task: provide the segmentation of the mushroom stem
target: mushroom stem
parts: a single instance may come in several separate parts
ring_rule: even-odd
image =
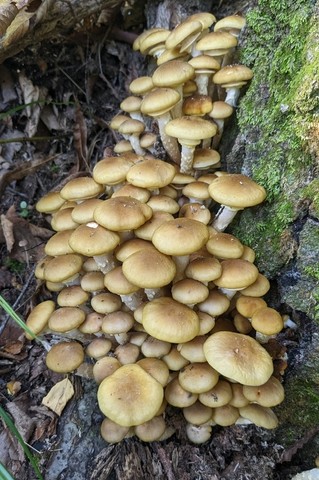
[[[184,278],[184,272],[189,262],[189,255],[181,255],[177,256],[172,257],[176,265],[176,273],[174,279],[173,278],[173,283],[175,283],[180,280]]]
[[[114,258],[112,253],[102,255],[94,256],[93,257],[100,271],[105,274],[113,269],[118,265]]]
[[[238,99],[240,94],[240,89],[237,87],[232,87],[230,88],[226,88],[226,97],[224,101],[233,107],[236,107],[238,103]]]
[[[195,147],[195,145],[190,146],[188,145],[182,145],[181,156],[180,172],[183,173],[187,174],[191,174],[193,170],[192,165],[193,167],[193,162]]]
[[[171,120],[171,116],[169,112],[157,117],[158,126],[162,144],[169,156],[176,164],[180,164],[181,155],[177,139],[166,134],[165,129],[165,125]]]
[[[226,206],[222,205],[224,206],[221,206],[216,215],[212,224],[212,227],[216,229],[216,230],[220,232],[224,231],[234,218],[236,214],[239,209],[237,209]]]
[[[141,304],[144,300],[144,294],[143,290],[139,290],[139,291],[124,295],[122,293],[120,296],[123,303],[132,311],[136,310]]]
[[[145,151],[140,145],[140,142],[138,136],[134,135],[130,135],[129,138],[129,140],[131,144],[133,149],[136,154],[144,156],[146,152]]]

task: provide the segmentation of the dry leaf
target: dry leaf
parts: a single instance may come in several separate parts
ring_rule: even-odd
[[[48,394],[42,399],[42,404],[46,406],[56,413],[56,414],[60,416],[67,403],[72,397],[74,394],[74,389],[72,384],[68,378],[66,378],[59,382],[51,388]]]
[[[15,355],[20,354],[23,348],[24,344],[25,343],[19,340],[15,340],[13,341],[9,341],[3,348],[4,351],[13,355]]]
[[[35,14],[33,13],[29,13],[24,9],[19,11],[6,30],[5,35],[3,41],[3,47],[5,48],[14,43],[25,35],[29,29],[29,22],[30,18]]]
[[[15,4],[12,3],[11,0],[0,0],[0,36],[6,35],[5,34],[7,30],[7,29],[18,13],[18,9]]]
[[[1,216],[1,221],[2,231],[6,242],[6,246],[9,253],[12,249],[15,241],[13,231],[13,224],[3,213]]]

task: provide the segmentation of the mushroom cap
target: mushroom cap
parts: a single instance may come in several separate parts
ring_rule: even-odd
[[[88,199],[83,201],[79,204],[74,207],[71,213],[71,216],[73,220],[79,224],[85,224],[93,221],[93,214],[94,210],[103,200],[96,198],[91,198],[93,199]]]
[[[161,406],[164,396],[162,385],[137,364],[128,364],[120,367],[112,374],[104,379],[101,383],[98,390],[98,403],[102,413],[115,422],[122,426],[132,426],[139,425],[153,418]]]
[[[166,31],[166,29],[159,27],[155,27],[143,31],[142,33],[137,36],[133,43],[133,47],[132,45],[134,51],[138,51],[140,49],[140,45],[144,40],[148,36],[156,32]]]
[[[217,72],[213,75],[213,82],[218,85],[225,87],[225,88],[238,85],[243,85],[247,83],[253,77],[253,73],[251,69],[244,65],[228,65],[223,67]]]
[[[283,329],[284,325],[283,319],[279,312],[272,308],[266,306],[259,309],[254,312],[251,318],[252,327],[257,331],[265,335],[274,335],[278,333]]]
[[[223,30],[223,31],[227,31],[233,34],[238,34],[244,27],[246,23],[246,19],[242,15],[236,14],[232,15],[230,15],[222,18],[215,23],[214,27],[214,31]]]
[[[85,312],[81,309],[76,307],[60,307],[53,312],[50,317],[48,323],[49,328],[53,331],[62,333],[67,332],[79,327],[84,321],[86,316]]]
[[[74,207],[66,207],[68,208],[63,208],[53,213],[51,220],[51,226],[53,230],[58,231],[68,230],[75,229],[79,224],[73,220],[72,216],[72,212]]]
[[[108,185],[114,185],[122,182],[126,180],[126,175],[133,163],[134,162],[122,156],[115,157],[111,156],[103,159],[97,162],[93,170],[93,177],[96,182],[101,184]]]
[[[114,191],[111,196],[112,198],[121,197],[131,197],[143,203],[146,203],[149,199],[151,195],[151,191],[145,188],[136,186],[131,184],[132,183],[124,183],[122,186]]]
[[[198,116],[203,116],[209,113],[212,109],[213,103],[211,97],[207,95],[199,94],[195,94],[185,98],[183,102],[182,111],[184,115],[191,116],[191,115]]]
[[[173,299],[183,304],[189,304],[191,305],[199,303],[203,301],[208,297],[209,293],[208,287],[199,281],[194,279],[188,278],[183,278],[177,282],[172,286],[171,291]]]
[[[231,116],[234,110],[232,106],[227,103],[223,101],[214,101],[212,105],[212,110],[208,113],[211,118],[216,119],[225,119]]]
[[[67,341],[54,344],[46,356],[46,364],[49,369],[55,372],[60,373],[68,373],[73,371],[79,367],[83,363],[85,355],[84,350],[81,344],[75,341],[65,342]]]
[[[152,238],[152,242],[159,251],[168,255],[187,255],[196,251],[203,247],[207,241],[209,236],[208,229],[203,223],[187,218],[179,218],[165,222],[158,227],[155,231]]]
[[[188,80],[193,78],[195,74],[194,68],[188,63],[181,60],[171,60],[157,67],[152,76],[153,84],[158,87],[169,87],[173,88],[184,83]]]
[[[49,238],[44,248],[44,252],[49,256],[57,256],[72,253],[74,253],[68,242],[71,235],[74,230],[72,229],[65,230],[59,231]]]
[[[241,417],[249,420],[256,425],[268,429],[275,429],[278,425],[278,419],[274,412],[270,408],[266,407],[253,403],[252,403],[238,409]]]
[[[104,191],[104,187],[100,184],[96,183],[94,179],[90,177],[79,177],[69,181],[61,190],[60,193],[61,197],[67,200],[75,200],[82,199],[82,200],[95,197],[100,195]]]
[[[199,55],[197,56],[192,58],[187,62],[191,65],[192,65],[195,70],[196,74],[201,73],[207,73],[212,74],[220,69],[220,65],[218,61],[213,57],[209,55]]]
[[[197,148],[194,153],[193,168],[196,170],[200,170],[208,168],[219,163],[220,161],[220,154],[215,150],[203,148]]]
[[[209,51],[210,53],[215,52],[216,56],[222,54],[228,50],[228,49],[236,47],[238,42],[236,37],[227,32],[221,31],[214,32],[210,32],[200,39],[196,44],[196,49],[205,52]]]
[[[111,292],[120,295],[127,295],[135,292],[141,288],[131,283],[125,276],[122,269],[122,266],[118,266],[113,269],[105,274],[104,279],[104,284],[107,289]]]
[[[57,296],[57,302],[60,307],[76,307],[85,303],[89,300],[89,294],[78,285],[74,285],[63,288]]]
[[[244,316],[244,317],[251,318],[252,316],[257,310],[262,309],[267,306],[267,304],[265,300],[259,297],[253,297],[241,295],[237,298],[236,303],[236,309],[239,313],[240,314]]]
[[[170,32],[168,29],[161,28],[161,29],[150,31],[148,35],[143,36],[139,43],[139,48],[140,52],[144,55],[151,54],[151,50],[155,47],[159,45],[164,45],[167,37],[169,36]]]
[[[139,135],[145,130],[145,126],[143,122],[142,121],[131,118],[127,120],[123,122],[122,122],[118,129],[119,132],[124,135]]]
[[[174,261],[168,256],[158,251],[154,248],[148,248],[138,251],[129,256],[123,261],[122,268],[124,276],[132,283],[142,288],[158,288],[169,284],[173,279],[176,273],[176,267]]]
[[[128,96],[120,103],[120,107],[123,111],[131,113],[131,112],[135,112],[140,111],[140,107],[142,100],[140,97],[136,96]]]
[[[152,209],[147,205],[131,197],[120,196],[112,198],[106,200],[95,209],[94,214],[94,218],[96,222],[104,227],[114,231],[134,230],[151,218],[152,214]]]
[[[181,144],[192,145],[192,144],[196,145],[200,141],[204,139],[213,137],[217,131],[217,126],[211,122],[202,118],[192,115],[194,116],[185,116],[171,120],[166,124],[165,129],[166,134],[173,137],[177,138]]]
[[[29,329],[36,335],[40,333],[47,325],[49,318],[53,312],[55,308],[55,304],[52,300],[48,300],[40,303],[34,307],[28,316],[26,320],[26,324]],[[26,338],[30,340],[33,338],[27,331],[25,334]]]
[[[74,252],[90,257],[95,256],[102,255],[112,251],[120,242],[120,236],[113,232],[93,222],[91,223],[81,225],[74,230],[69,239],[69,243]]]
[[[269,291],[270,287],[270,283],[269,281],[263,274],[259,273],[259,274],[256,281],[248,287],[240,292],[242,293],[240,294],[250,296],[259,297],[263,296]]]
[[[254,206],[264,201],[266,197],[266,192],[264,188],[245,175],[241,174],[229,174],[225,175],[219,176],[212,181],[209,186],[209,192],[211,197],[217,202],[223,205],[226,205],[232,208],[242,209],[248,207]]]
[[[268,381],[264,384],[260,386],[243,386],[243,394],[249,402],[257,403],[265,407],[272,407],[277,405],[281,403],[284,399],[285,394],[284,389],[280,381],[275,377],[271,376]]]
[[[208,282],[213,281],[221,275],[222,269],[220,263],[217,258],[211,257],[200,257],[191,261],[186,268],[185,273],[188,278],[192,278],[201,282]]]
[[[273,373],[273,364],[272,359],[266,350],[254,339],[246,335],[227,331],[221,331],[211,335],[204,344],[204,353],[208,363],[223,376],[244,385],[250,385],[257,386],[266,383]]]
[[[216,407],[221,407],[228,404],[232,397],[231,385],[227,380],[218,379],[215,385],[210,389],[204,392],[199,395],[199,400],[205,405],[209,407],[218,408]]]
[[[155,189],[163,187],[171,183],[176,173],[175,167],[167,162],[157,159],[147,159],[137,163],[130,168],[126,176],[126,180],[133,185],[136,186],[149,189]]]
[[[222,259],[240,258],[243,252],[244,247],[240,241],[233,235],[228,233],[222,232],[217,232],[211,235],[206,245],[208,252],[215,257]]]
[[[157,339],[173,343],[179,343],[186,342],[195,338],[199,331],[199,319],[197,314],[190,308],[185,305],[183,305],[169,297],[160,297],[147,303],[143,308],[142,317],[143,327],[147,333]]]
[[[65,203],[65,199],[61,197],[60,192],[56,191],[52,191],[43,196],[36,204],[35,208],[39,212],[47,213],[51,213],[56,211]]]
[[[130,83],[129,88],[129,89],[133,95],[143,95],[154,88],[154,84],[151,76],[142,76],[135,79]]]
[[[146,115],[151,115],[149,116],[155,117],[159,116],[169,111],[178,103],[180,99],[180,95],[177,91],[172,88],[165,87],[167,88],[161,87],[163,88],[156,88],[149,92],[144,98],[141,104],[141,112]]]
[[[73,276],[79,273],[81,269],[83,263],[83,259],[81,255],[75,254],[67,254],[58,256],[53,258],[45,265],[44,270],[44,276],[45,280],[51,282],[56,283],[63,282]]]
[[[222,273],[220,277],[213,282],[218,286],[222,288],[239,290],[248,286],[255,282],[258,276],[258,270],[256,266],[250,262],[237,258],[233,259],[223,260],[221,263],[222,269]]]
[[[191,363],[180,370],[178,377],[179,383],[184,389],[193,393],[202,393],[209,390],[215,386],[219,379],[219,373],[206,363]]]
[[[166,212],[155,211],[150,219],[146,222],[140,227],[135,230],[135,234],[138,238],[151,241],[153,235],[155,231],[159,226],[167,221],[175,219],[172,214]]]
[[[172,30],[170,34],[166,40],[165,45],[167,49],[171,49],[180,46],[181,43],[187,41],[188,38],[197,38],[200,34],[203,29],[203,25],[200,21],[192,20],[188,21],[188,20],[179,24]]]

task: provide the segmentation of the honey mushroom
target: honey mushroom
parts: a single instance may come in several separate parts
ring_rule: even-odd
[[[273,360],[261,343],[278,334],[284,326],[282,316],[261,298],[269,289],[269,282],[254,265],[255,252],[233,235],[223,232],[238,210],[260,204],[267,197],[263,187],[244,175],[215,170],[220,163],[220,153],[206,146],[217,148],[224,128],[223,119],[230,115],[237,103],[238,89],[252,78],[252,71],[244,66],[225,65],[238,42],[237,37],[245,22],[240,14],[219,20],[210,32],[216,20],[212,14],[200,13],[191,16],[171,31],[155,28],[142,33],[134,43],[133,49],[157,57],[158,66],[152,76],[137,77],[129,86],[131,94],[119,106],[129,116],[117,114],[109,126],[120,133],[129,135],[136,152],[119,153],[129,148],[127,144],[116,146],[113,156],[103,158],[95,164],[92,175],[71,180],[58,192],[51,192],[37,202],[37,209],[52,216],[51,226],[56,232],[45,246],[46,257],[37,264],[36,277],[47,284],[57,301],[42,301],[25,320],[33,333],[44,335],[53,330],[59,335],[71,337],[53,346],[45,357],[48,368],[61,374],[76,371],[88,357],[98,388],[98,404],[105,417],[101,426],[101,435],[110,444],[133,435],[143,441],[162,441],[175,431],[165,420],[166,407],[182,408],[188,440],[197,444],[209,440],[214,425],[226,426],[252,422],[264,428],[275,428],[279,422],[271,408],[284,400],[282,383],[275,377]],[[136,141],[144,130],[147,117],[158,119],[162,145],[170,160],[155,158],[144,150],[153,144],[155,136],[141,146],[142,140]],[[215,84],[226,90],[225,101],[212,97]],[[215,216],[212,212],[215,201],[221,205]],[[144,116],[135,117],[140,110]],[[183,103],[183,117],[179,109]]]

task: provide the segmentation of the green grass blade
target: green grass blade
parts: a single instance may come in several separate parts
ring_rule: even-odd
[[[6,425],[11,432],[17,439],[23,449],[24,452],[29,461],[32,466],[35,473],[38,479],[39,480],[44,480],[40,471],[38,465],[36,458],[32,454],[29,448],[25,442],[20,434],[11,418],[4,409],[0,405],[0,416],[3,420]]]
[[[0,307],[2,307],[11,318],[26,332],[34,339],[36,339],[41,342],[41,341],[28,327],[25,323],[18,315],[6,300],[0,295]]]
[[[0,479],[3,480],[15,480],[14,478],[1,462],[0,463]]]

